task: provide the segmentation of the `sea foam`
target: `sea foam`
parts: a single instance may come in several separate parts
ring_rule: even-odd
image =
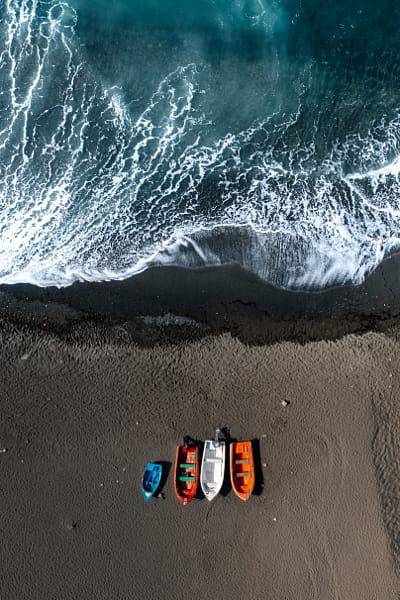
[[[122,86],[107,86],[90,67],[77,34],[78,13],[65,2],[7,0],[3,7],[4,18],[0,24],[0,126],[0,283],[30,282],[42,286],[67,286],[77,280],[95,281],[126,278],[152,265],[179,265],[191,267],[237,263],[278,287],[294,289],[317,289],[344,283],[358,284],[391,252],[399,247],[400,184],[400,116],[394,115],[372,122],[363,134],[352,133],[321,148],[319,128],[315,121],[305,135],[306,94],[300,91],[293,111],[282,107],[251,122],[246,128],[215,136],[216,126],[207,113],[207,66],[193,62],[180,65],[159,80],[142,111],[137,112],[126,104]]]

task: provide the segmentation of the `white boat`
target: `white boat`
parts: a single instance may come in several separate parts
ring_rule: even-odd
[[[221,489],[223,484],[225,469],[225,442],[218,439],[219,429],[217,429],[215,439],[213,440],[205,440],[204,448],[201,467],[200,481],[202,490],[206,498],[210,501],[214,499]]]

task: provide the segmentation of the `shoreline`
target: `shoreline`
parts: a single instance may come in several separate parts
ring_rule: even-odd
[[[385,260],[361,285],[333,287],[319,292],[297,292],[277,289],[235,265],[190,269],[179,267],[153,267],[128,279],[103,282],[78,282],[64,288],[49,287],[43,288],[29,284],[0,285],[0,314],[12,321],[40,324],[46,321],[46,326],[62,334],[79,323],[88,322],[99,322],[105,327],[128,323],[131,334],[140,343],[146,343],[146,328],[150,339],[154,341],[159,333],[163,341],[173,342],[179,331],[178,339],[189,339],[203,334],[229,332],[246,343],[267,344],[285,340],[302,343],[325,339],[335,340],[349,333],[361,333],[367,331],[384,331],[400,322],[400,253]]]
[[[395,490],[400,488],[400,391],[400,292],[396,277],[400,257],[388,261],[361,286],[332,289],[322,293],[282,292],[234,267],[193,271],[168,267],[123,282],[80,284],[60,290],[21,285],[0,289],[0,363],[2,367],[0,442],[0,466],[3,478],[3,552],[5,593],[20,600],[57,595],[58,600],[74,597],[121,598],[175,598],[182,588],[202,600],[216,593],[222,598],[240,594],[254,600],[264,597],[310,600],[332,597],[395,600],[400,591],[400,518]],[[218,425],[232,439],[256,441],[256,492],[245,504],[234,496],[226,473],[223,493],[210,503],[200,495],[184,508],[174,494],[173,469],[176,447],[186,434],[197,440],[209,439]],[[164,462],[166,475],[160,496],[145,503],[140,487],[144,467],[149,461]]]

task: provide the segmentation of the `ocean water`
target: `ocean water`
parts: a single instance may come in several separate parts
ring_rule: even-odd
[[[154,264],[172,264],[190,267],[236,263],[278,287],[293,289],[319,289],[338,284],[359,283],[387,256],[400,248],[400,4],[362,0],[329,4],[312,0],[67,0],[0,0],[0,283],[32,282],[42,286],[66,286],[77,280],[123,279]]]

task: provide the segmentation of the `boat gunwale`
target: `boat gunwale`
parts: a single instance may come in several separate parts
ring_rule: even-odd
[[[158,463],[149,462],[146,466],[143,473],[141,484],[142,492],[146,501],[147,501],[154,495],[158,488],[160,484],[162,476],[162,465]],[[150,478],[155,474],[155,479],[150,482],[152,489],[148,490],[144,486],[149,483],[149,480],[145,482],[145,477],[148,472],[150,473]]]
[[[220,493],[224,482],[225,476],[226,454],[226,442],[223,440],[207,439],[204,443],[204,448],[201,466],[200,481],[201,488],[206,498],[211,501]],[[210,463],[217,465],[219,462],[222,466],[222,471],[220,479],[217,483],[217,487],[209,487],[205,474],[205,464],[207,461],[207,452],[211,449],[222,449],[222,455],[220,460],[210,461]],[[219,445],[215,448],[216,442]]]
[[[230,474],[232,487],[235,493],[240,499],[245,501],[250,497],[254,490],[255,484],[255,469],[252,443],[250,439],[245,441],[235,442],[231,442],[230,447]],[[235,472],[234,467],[237,464],[246,465],[246,473],[249,473],[250,479],[251,481],[246,490],[242,491],[244,485],[240,485],[237,481],[239,472],[240,473],[245,473],[245,471],[241,471]],[[235,455],[242,455],[242,453],[236,452],[236,448],[241,444],[246,446],[250,451],[248,459],[239,458],[237,463],[234,459]],[[245,477],[242,474],[240,477]]]
[[[174,478],[174,484],[175,492],[179,500],[182,504],[187,505],[195,496],[198,488],[199,474],[199,447],[187,448],[183,445],[177,445],[176,456]],[[193,478],[185,480],[193,482],[190,488],[183,488],[179,482],[183,483],[180,473],[189,471],[190,469],[194,469]],[[194,453],[195,458],[193,463],[193,467],[188,467],[187,455]],[[181,455],[183,452],[186,456],[184,461]],[[180,466],[184,464],[186,468]],[[187,490],[187,494],[182,493]]]

